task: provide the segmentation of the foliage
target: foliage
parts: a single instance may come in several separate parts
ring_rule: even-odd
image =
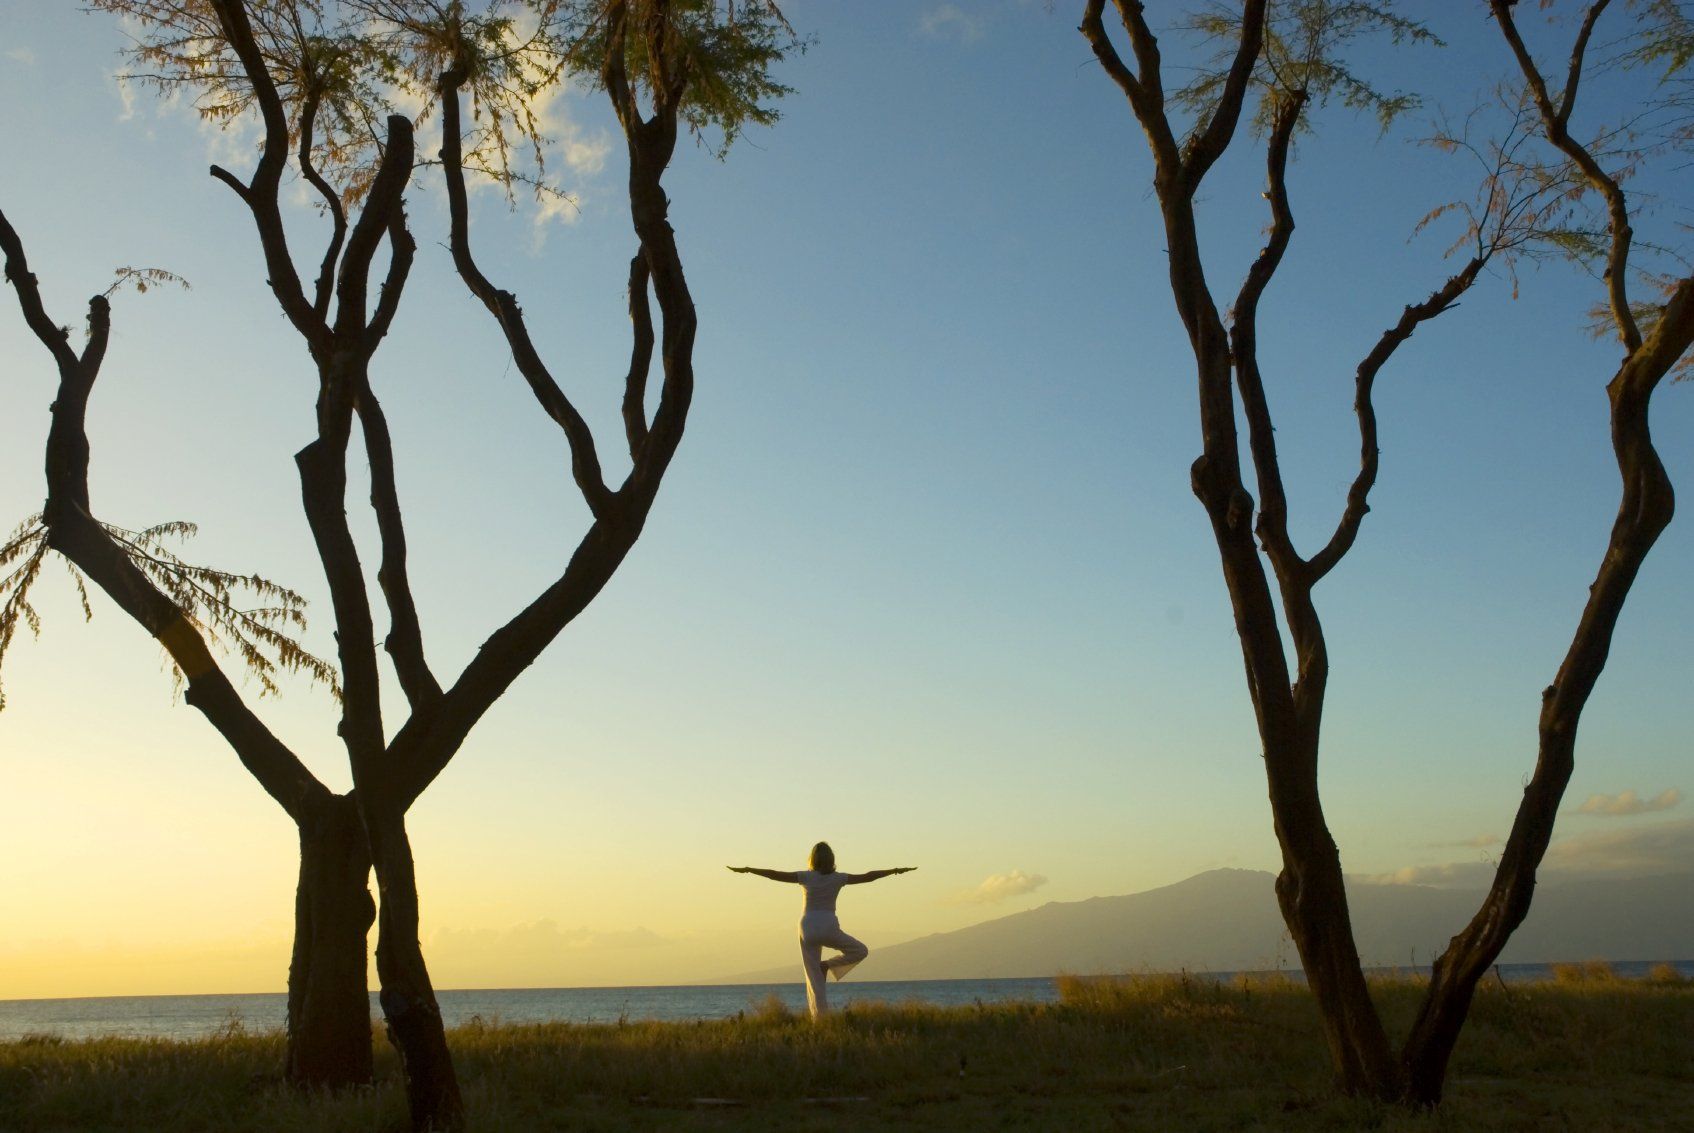
[[[544,150],[549,140],[533,107],[537,95],[560,80],[563,64],[557,33],[560,0],[488,0],[473,12],[457,0],[254,0],[246,5],[255,39],[283,105],[302,175],[321,174],[333,186],[342,206],[355,203],[367,192],[381,158],[385,115],[407,108],[420,121],[430,113],[439,72],[456,60],[466,65],[478,129],[466,145],[467,167],[483,172],[508,188],[517,180],[544,187]],[[223,31],[211,0],[90,0],[95,8],[121,15],[139,27],[124,80],[150,85],[163,94],[187,90],[201,118],[228,130],[256,113],[254,86]],[[523,173],[520,151],[527,153],[536,171]]]
[[[1685,0],[1636,0],[1628,5],[1626,29],[1602,45],[1607,58],[1588,63],[1589,79],[1622,82],[1630,72],[1643,72],[1644,83],[1631,92],[1629,116],[1591,125],[1581,135],[1582,144],[1601,171],[1629,193],[1633,221],[1627,279],[1654,296],[1654,300],[1629,299],[1628,309],[1642,335],[1649,334],[1663,313],[1663,304],[1693,261],[1687,238],[1694,228],[1685,222],[1659,227],[1655,238],[1645,232],[1647,220],[1668,206],[1678,213],[1687,206],[1680,201],[1664,201],[1648,174],[1657,163],[1683,170],[1694,144],[1694,105],[1686,72],[1694,55],[1694,23]],[[1607,270],[1612,241],[1605,198],[1593,181],[1550,144],[1539,161],[1524,159],[1522,174],[1563,185],[1561,221],[1540,226],[1523,249],[1524,254],[1568,259],[1600,280]],[[1617,310],[1608,301],[1593,306],[1589,328],[1597,338],[1619,335]],[[1673,369],[1673,378],[1694,377],[1694,357],[1683,357]],[[1521,79],[1502,99],[1513,98],[1527,105],[1530,95]],[[1539,140],[1548,141],[1543,122],[1530,123]],[[1564,103],[1565,89],[1548,91],[1555,104]],[[1566,62],[1543,66],[1548,73],[1562,73]]]
[[[666,56],[687,82],[679,113],[689,130],[721,159],[750,125],[770,126],[781,118],[775,102],[793,91],[772,77],[770,68],[792,50],[803,53],[813,41],[797,33],[774,0],[677,0],[662,5],[651,0],[574,0],[566,14],[565,27],[574,71],[598,88],[614,11],[627,5],[631,25],[641,28],[663,18],[661,32]],[[647,35],[625,36],[626,68],[633,82],[649,95],[658,78]],[[718,135],[715,144],[708,140],[713,131]]]
[[[1565,255],[1574,242],[1590,243],[1603,258],[1607,236],[1603,226],[1595,231],[1582,204],[1589,188],[1580,171],[1571,161],[1541,161],[1535,103],[1521,87],[1502,85],[1461,120],[1442,118],[1423,145],[1470,159],[1478,171],[1478,187],[1473,197],[1440,204],[1419,220],[1414,232],[1421,232],[1445,215],[1463,215],[1466,228],[1447,250],[1448,254],[1486,251],[1506,268],[1517,294],[1519,260]]]
[[[288,113],[290,137],[312,167],[335,183],[346,200],[356,200],[367,190],[380,156],[381,120],[389,107],[388,94],[379,87],[370,49],[332,0],[327,9],[323,0],[259,0],[246,6],[257,46]],[[155,88],[162,96],[187,91],[200,118],[225,129],[237,126],[256,110],[254,86],[224,34],[212,0],[90,0],[95,9],[120,15],[139,30],[127,55],[134,67],[119,78]]]
[[[1261,131],[1269,130],[1279,105],[1295,94],[1305,98],[1300,127],[1304,130],[1309,109],[1337,102],[1347,108],[1372,114],[1385,131],[1399,116],[1422,105],[1416,93],[1383,90],[1349,63],[1344,51],[1361,39],[1383,35],[1393,44],[1443,44],[1423,22],[1396,13],[1392,0],[1372,4],[1350,0],[1271,0],[1266,14],[1264,44],[1252,77],[1260,95],[1253,123]],[[1220,96],[1241,34],[1242,5],[1215,0],[1190,15],[1181,29],[1199,35],[1216,49],[1210,63],[1173,96],[1179,106],[1197,113],[1200,122],[1208,120]]]
[[[464,167],[499,184],[511,200],[515,184],[558,199],[565,194],[548,180],[546,156],[551,140],[540,107],[572,71],[597,84],[612,0],[252,0],[247,5],[254,36],[284,108],[301,175],[325,177],[343,208],[363,198],[381,158],[386,114],[405,111],[420,125],[434,112],[441,74],[450,69],[463,73],[472,126],[464,145]],[[681,115],[695,135],[718,134],[713,150],[721,157],[749,125],[770,125],[780,117],[773,104],[791,90],[771,77],[770,68],[790,50],[806,48],[773,0],[673,0],[665,26],[676,58],[683,60],[688,82]],[[144,84],[166,95],[186,90],[201,119],[230,130],[256,114],[254,86],[223,32],[211,0],[90,0],[94,8],[123,16],[138,29],[123,80]],[[629,36],[629,73],[645,77],[650,71],[645,37]],[[651,0],[634,0],[634,20],[646,19],[660,8]]]
[[[358,17],[353,32],[364,45],[381,84],[399,102],[418,107],[414,120],[420,124],[434,112],[441,75],[451,69],[463,75],[461,90],[469,94],[471,130],[463,145],[463,167],[497,182],[512,200],[514,184],[528,184],[537,195],[564,196],[546,180],[546,126],[537,108],[565,76],[567,65],[561,30],[565,0],[486,0],[478,11],[469,11],[461,0],[344,0],[343,6]],[[527,158],[514,165],[515,154]]]
[[[125,266],[115,269],[113,281],[101,295],[108,299],[126,287],[131,287],[139,294],[146,294],[150,288],[167,285],[175,286],[185,290],[191,290],[189,282],[181,276],[164,269],[151,267],[143,268]]]
[[[101,527],[134,566],[173,601],[185,619],[213,645],[221,645],[240,659],[249,675],[259,682],[262,696],[279,692],[275,679],[280,667],[328,686],[333,696],[341,695],[336,667],[305,649],[295,635],[306,627],[306,600],[295,591],[255,574],[237,574],[187,562],[168,548],[166,540],[186,540],[198,532],[194,524],[174,520],[136,531],[101,522]],[[0,574],[0,668],[20,624],[39,637],[41,620],[29,598],[49,550],[48,533],[38,513],[21,523],[0,548]],[[65,564],[73,580],[85,620],[94,617],[83,572],[67,559]],[[167,654],[176,686],[180,689],[185,676]],[[249,599],[259,604],[250,606],[238,604],[238,599]]]

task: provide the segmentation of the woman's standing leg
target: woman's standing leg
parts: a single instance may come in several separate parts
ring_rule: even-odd
[[[800,940],[800,951],[807,989],[808,1008],[811,1016],[815,1018],[827,1013],[826,973],[821,962],[822,941],[815,938],[810,939],[803,933]]]

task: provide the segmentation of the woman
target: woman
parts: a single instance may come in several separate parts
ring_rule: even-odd
[[[842,886],[869,882],[888,876],[910,872],[917,867],[903,867],[851,874],[836,871],[833,851],[827,843],[819,842],[811,850],[809,870],[790,872],[751,867],[727,867],[733,872],[754,874],[777,881],[801,884],[805,889],[805,906],[799,925],[801,956],[806,979],[809,1009],[813,1019],[828,1012],[826,978],[831,972],[838,981],[851,969],[866,958],[868,950],[862,943],[842,931],[836,913],[836,898]],[[841,955],[825,961],[820,958],[825,946],[839,951]]]

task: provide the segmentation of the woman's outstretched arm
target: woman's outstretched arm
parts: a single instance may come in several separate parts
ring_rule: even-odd
[[[753,874],[781,882],[797,883],[799,879],[795,872],[773,870],[756,867],[744,866],[740,867],[726,867],[733,872]]]
[[[914,871],[918,867],[897,867],[895,868],[871,871],[862,874],[852,875],[847,880],[846,884],[853,884],[866,883],[886,877]]]

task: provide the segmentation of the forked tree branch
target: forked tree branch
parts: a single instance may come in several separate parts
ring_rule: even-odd
[[[1117,7],[1129,35],[1139,74],[1130,71],[1104,28],[1103,19],[1104,0],[1088,0],[1079,28],[1102,67],[1123,92],[1148,138],[1160,177],[1174,179],[1180,173],[1181,157],[1165,111],[1158,43],[1145,22],[1141,4],[1130,0],[1119,0]]]
[[[212,175],[235,189],[254,216],[266,262],[270,286],[285,313],[317,358],[329,346],[329,326],[306,298],[290,252],[279,204],[279,187],[291,150],[285,109],[254,36],[244,0],[211,0],[224,34],[250,81],[261,113],[265,134],[260,160],[250,183],[244,183],[227,171],[213,165]]]
[[[403,217],[403,193],[411,178],[414,150],[412,123],[405,115],[390,115],[387,121],[387,145],[364,205],[347,241],[337,275],[337,299],[334,329],[336,338],[347,345],[364,337],[372,325],[366,312],[372,262],[385,234],[390,231],[398,217]],[[409,237],[396,243],[392,265],[398,266],[398,275],[390,274],[390,282],[395,285],[386,317],[391,318],[410,263]],[[367,343],[368,349],[374,349],[375,341]]]
[[[68,346],[65,335],[46,314],[36,277],[30,272],[21,239],[0,213],[0,248],[5,254],[5,276],[14,286],[28,326],[53,356],[60,376],[46,452],[48,498],[42,513],[50,546],[73,563],[167,651],[187,682],[186,698],[230,744],[243,764],[296,823],[302,823],[332,795],[252,712],[217,664],[206,643],[182,609],[147,578],[92,515],[89,506],[88,470],[90,446],[86,430],[87,404],[102,363],[110,325],[109,302],[101,295],[89,302],[90,341],[80,357]]]
[[[1245,98],[1264,40],[1267,0],[1245,0],[1242,12],[1240,38],[1218,103],[1203,130],[1197,130],[1190,140],[1183,161],[1183,177],[1191,193],[1196,190],[1208,171],[1228,146],[1238,124]]]
[[[671,230],[661,178],[675,149],[681,89],[665,72],[666,56],[657,52],[653,118],[644,121],[635,107],[622,63],[626,8],[614,3],[605,76],[607,91],[624,129],[630,155],[629,200],[641,251],[630,272],[635,341],[624,403],[626,433],[640,416],[645,393],[643,360],[651,351],[651,321],[645,310],[645,289],[651,285],[663,319],[661,346],[664,377],[652,422],[633,455],[630,475],[616,496],[617,506],[597,515],[558,579],[488,638],[430,715],[406,722],[390,747],[400,757],[390,762],[399,804],[407,807],[442,770],[474,726],[512,683],[602,590],[638,538],[661,481],[682,437],[693,389],[692,353],[697,320]],[[469,256],[462,179],[456,184],[456,82],[450,73],[442,79],[445,139],[443,150],[454,226],[455,259],[468,284],[492,292]]]
[[[296,454],[304,510],[330,593],[343,680],[343,711],[340,735],[348,750],[356,788],[366,783],[385,746],[371,602],[346,509],[347,457],[353,417],[360,394],[367,389],[369,356],[380,336],[372,337],[366,311],[371,263],[382,238],[401,222],[403,194],[413,166],[413,135],[410,121],[399,114],[388,119],[389,135],[371,190],[342,254],[338,278],[336,318],[323,355],[318,356],[317,437]],[[396,243],[390,278],[395,286],[383,318],[390,317],[411,258],[408,239]]]
[[[1567,70],[1567,81],[1561,96],[1555,119],[1560,129],[1566,128],[1573,109],[1583,70],[1586,50],[1596,23],[1609,4],[1610,0],[1596,0],[1586,12],[1573,46]]]

